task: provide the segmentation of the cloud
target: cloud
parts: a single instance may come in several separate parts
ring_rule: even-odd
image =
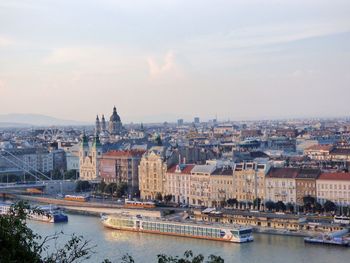
[[[221,49],[233,49],[252,48],[270,45],[281,44],[318,37],[322,37],[341,33],[350,32],[350,25],[349,21],[339,21],[331,23],[299,23],[275,25],[271,25],[247,27],[243,27],[231,30],[230,32],[223,32],[213,35],[203,36],[190,41],[193,46],[204,45],[208,48]]]
[[[48,56],[44,58],[43,62],[46,64],[55,64],[70,63],[83,62],[83,61],[91,59],[93,55],[96,51],[96,49],[92,48],[67,47],[69,48],[55,48]]]
[[[158,63],[154,57],[148,57],[147,60],[149,68],[149,73],[151,77],[151,78],[155,78],[165,74],[174,70],[176,70],[175,59],[175,55],[173,51],[169,51],[164,55],[163,62],[164,63]]]
[[[14,44],[14,40],[10,38],[4,36],[0,36],[0,47],[5,47],[10,46]]]
[[[0,79],[0,95],[4,95],[6,91],[5,82],[4,81]]]

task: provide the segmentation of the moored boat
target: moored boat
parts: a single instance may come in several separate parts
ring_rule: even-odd
[[[350,245],[350,241],[349,240],[345,238],[345,236],[348,232],[348,229],[344,229],[336,232],[325,234],[322,235],[317,237],[308,237],[304,238],[304,242],[309,243],[320,244],[333,245],[344,246],[348,246]]]
[[[29,210],[27,215],[28,219],[45,222],[54,223],[67,222],[69,217],[56,207],[46,206],[42,206],[35,209]]]
[[[140,216],[133,217],[125,215],[105,215],[100,218],[105,227],[119,230],[123,230],[147,233],[159,234],[177,236],[196,238],[202,239],[240,243],[249,242],[254,240],[251,227],[244,227],[240,226],[230,227],[215,225],[168,221],[151,218],[144,218]]]

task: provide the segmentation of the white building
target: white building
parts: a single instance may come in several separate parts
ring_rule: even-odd
[[[290,203],[294,204],[296,201],[296,181],[295,179],[298,175],[300,168],[271,168],[265,177],[265,188],[266,186],[265,195],[265,201],[271,201],[276,202],[281,201],[285,203]]]
[[[316,182],[317,194],[317,199],[322,205],[328,200],[333,202],[340,206],[346,206],[350,205],[350,173],[322,173],[319,177]]]
[[[179,164],[171,167],[167,170],[165,178],[165,194],[169,194],[173,196],[172,202],[185,204],[189,204],[190,190],[190,185],[191,171],[195,165],[189,164]]]

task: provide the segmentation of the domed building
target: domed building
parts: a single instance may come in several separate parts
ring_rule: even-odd
[[[122,123],[120,117],[117,112],[116,107],[114,106],[112,115],[111,115],[108,126],[109,124],[108,130],[111,136],[112,135],[120,135],[122,131]]]

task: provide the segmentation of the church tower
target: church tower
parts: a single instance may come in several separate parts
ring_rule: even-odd
[[[104,115],[102,115],[102,125],[101,129],[102,127],[102,132],[106,132],[106,123]]]
[[[95,127],[95,133],[98,134],[101,132],[101,128],[100,121],[98,115],[96,116]]]

